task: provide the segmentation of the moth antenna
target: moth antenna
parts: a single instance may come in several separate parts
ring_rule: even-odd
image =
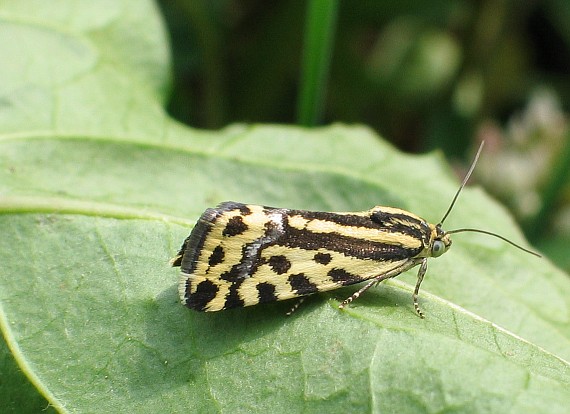
[[[455,195],[448,209],[439,224],[441,226],[450,213],[460,193],[465,186],[475,168],[484,145],[485,141],[482,141],[473,161],[468,171],[463,180],[463,181]]]
[[[450,234],[464,232],[474,232],[481,233],[492,236],[496,237],[514,246],[521,250],[531,254],[538,257],[543,257],[537,253],[523,247],[504,237],[498,234],[489,231],[477,229],[469,228],[460,228],[462,229],[457,229],[449,231],[446,231],[446,234]]]
[[[471,175],[477,163],[485,142],[482,141],[471,165],[451,203],[443,218],[440,222],[438,226],[441,226],[450,213],[460,193],[465,186]],[[451,234],[463,232],[475,232],[493,236],[502,240],[525,252],[529,253],[538,257],[543,257],[537,253],[525,248],[502,236],[498,234],[489,231],[477,229],[469,228],[462,228],[449,231],[446,231],[447,234]]]

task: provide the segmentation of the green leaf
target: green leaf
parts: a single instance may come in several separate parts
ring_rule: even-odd
[[[213,132],[191,130],[170,120],[162,108],[168,82],[167,49],[161,22],[151,2],[125,1],[86,5],[82,2],[43,3],[20,1],[0,5],[1,62],[0,90],[0,326],[11,354],[34,386],[59,412],[437,412],[565,412],[570,403],[570,284],[565,274],[550,264],[481,234],[457,234],[451,251],[431,263],[419,297],[427,319],[417,318],[410,299],[415,279],[414,271],[370,290],[343,312],[336,305],[355,290],[347,288],[313,298],[291,317],[283,316],[292,303],[278,303],[211,314],[192,312],[177,303],[177,271],[167,264],[203,210],[225,200],[328,211],[359,211],[377,204],[400,206],[437,223],[459,185],[439,154],[417,157],[400,154],[365,127],[336,125],[311,130],[287,126],[237,125]],[[522,236],[507,213],[481,191],[466,188],[445,226],[487,228],[519,242]],[[0,385],[1,400],[13,400],[19,372],[11,367]],[[25,39],[26,48],[15,47],[10,38]],[[21,395],[29,395],[27,384],[21,386]]]
[[[35,413],[39,412],[52,413],[56,412],[42,396],[37,391],[17,365],[4,340],[0,337],[0,371],[2,374],[0,378],[0,398],[2,402],[2,413]]]

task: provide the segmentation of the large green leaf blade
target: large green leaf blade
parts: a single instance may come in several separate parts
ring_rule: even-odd
[[[343,313],[336,309],[337,302],[316,298],[291,318],[284,317],[289,303],[209,314],[191,312],[178,304],[176,289],[177,272],[166,264],[204,207],[241,194],[246,201],[330,210],[326,196],[333,195],[331,203],[355,211],[378,198],[381,202],[398,201],[396,182],[360,177],[356,169],[346,174],[336,165],[285,162],[267,166],[266,149],[260,160],[238,159],[227,154],[194,154],[192,150],[120,142],[36,141],[46,147],[66,144],[67,154],[57,162],[72,168],[85,158],[93,161],[78,174],[65,178],[57,183],[39,182],[38,187],[15,185],[25,162],[21,140],[4,141],[2,154],[10,154],[13,168],[9,198],[5,196],[1,220],[3,264],[2,293],[3,325],[19,361],[53,403],[74,412],[88,411],[93,405],[110,411],[127,407],[154,411],[166,406],[171,410],[192,407],[248,410],[290,406],[293,411],[333,409],[383,409],[394,404],[414,410],[423,405],[426,410],[458,407],[474,409],[524,407],[515,395],[525,392],[531,378],[533,398],[524,402],[533,408],[544,406],[543,394],[548,390],[550,407],[565,407],[564,391],[568,385],[567,336],[555,323],[559,316],[536,313],[534,296],[509,294],[519,265],[543,280],[534,287],[534,294],[556,304],[565,298],[549,285],[565,278],[545,262],[501,244],[463,236],[444,257],[431,261],[421,298],[427,320],[418,319],[410,303],[414,274],[402,277],[411,284],[395,282],[375,288]],[[504,213],[480,192],[468,190],[453,220],[474,222],[494,215],[493,230],[518,235],[503,223]],[[438,158],[412,160],[441,184],[416,210],[427,216],[436,215],[443,192],[453,192],[454,184],[443,176]],[[486,292],[485,300],[469,303],[471,310],[487,316],[500,315],[509,329],[526,333],[525,341],[447,301],[477,300],[470,289]],[[307,142],[344,133],[348,154],[363,143],[350,137],[353,129],[340,126],[304,133]],[[369,142],[370,151],[386,151],[390,159],[407,159],[387,147]],[[179,194],[167,187],[187,175],[195,186],[181,186]],[[160,196],[155,187],[144,193],[145,176],[157,183],[166,183]],[[327,296],[342,300],[354,289],[344,289]],[[97,154],[106,154],[106,170],[97,164]],[[274,126],[258,144],[271,143]],[[413,196],[406,196],[403,207],[419,203]],[[488,388],[488,376],[505,385]],[[284,177],[293,183],[276,187],[275,183]],[[54,182],[52,164],[44,172]],[[37,166],[38,181],[47,159]],[[437,391],[437,402],[423,399]],[[418,392],[416,376],[426,383]],[[526,324],[520,324],[520,311],[527,315]],[[466,387],[453,385],[469,377]],[[481,203],[489,214],[478,214]],[[160,169],[148,168],[160,159]],[[299,195],[296,189],[311,184]],[[129,153],[128,169],[122,164]]]

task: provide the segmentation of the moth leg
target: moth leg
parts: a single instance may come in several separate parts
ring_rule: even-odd
[[[385,280],[397,276],[403,272],[415,266],[421,262],[416,259],[412,259],[407,261],[401,265],[383,274],[378,275],[363,287],[346,299],[339,305],[339,309],[343,309],[347,305],[359,297],[363,293],[367,290],[374,285],[376,285]]]
[[[286,314],[286,316],[289,316],[297,310],[300,306],[307,298],[307,296],[302,296],[304,297],[300,297],[299,299],[293,306]]]
[[[346,299],[339,305],[339,309],[343,309],[346,305],[350,304],[352,301],[356,299],[363,293],[371,287],[376,284],[380,282],[380,280],[374,279],[371,280],[371,281],[352,295]]]
[[[413,302],[415,310],[419,317],[423,319],[424,315],[419,306],[418,299],[419,289],[422,282],[425,274],[427,270],[427,258],[424,258],[421,263],[421,265],[418,271],[417,280],[413,295]]]

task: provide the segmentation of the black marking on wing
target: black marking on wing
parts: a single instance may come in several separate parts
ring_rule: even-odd
[[[289,275],[288,280],[292,288],[298,295],[305,295],[318,292],[317,286],[308,279],[302,272],[298,274]]]
[[[240,204],[238,208],[239,208],[240,212],[243,216],[246,216],[252,214],[252,212],[250,208],[246,205],[244,204]],[[238,204],[237,202],[236,204]]]
[[[317,263],[324,265],[326,265],[330,263],[332,259],[332,257],[329,253],[325,253],[319,252],[314,255],[313,260]]]
[[[269,258],[268,263],[272,270],[278,274],[284,274],[290,269],[291,265],[290,261],[284,256],[282,255],[277,255]]]
[[[236,281],[230,285],[228,295],[227,293],[225,302],[224,309],[239,307],[244,307],[244,302],[239,295],[238,290],[242,283],[243,279]]]
[[[333,268],[328,272],[328,276],[335,282],[340,283],[344,285],[348,285],[360,282],[364,279],[356,275],[352,274],[345,270],[341,268]]]
[[[210,267],[212,267],[223,262],[225,255],[225,253],[222,247],[218,245],[214,249],[212,253],[209,258],[208,263]]]
[[[234,283],[244,280],[247,276],[242,272],[241,267],[241,263],[240,263],[233,265],[230,270],[225,272],[220,275],[220,279],[221,279]]]
[[[288,215],[298,215],[308,220],[320,220],[333,222],[343,226],[370,228],[378,228],[377,224],[371,221],[369,217],[365,216],[350,214],[340,214],[327,212],[323,212],[303,210],[288,210]]]
[[[223,236],[227,236],[231,237],[239,235],[247,231],[248,227],[243,221],[243,218],[240,216],[234,216],[229,219],[227,224],[222,233]]]
[[[186,306],[192,309],[200,311],[204,311],[207,304],[213,299],[214,299],[219,290],[218,286],[209,280],[204,280],[198,284],[196,292],[192,294],[188,294],[191,288],[191,281],[187,279],[186,286]]]
[[[277,300],[277,297],[275,293],[275,286],[270,283],[264,282],[256,285],[258,292],[259,303],[271,302]]]
[[[316,250],[323,248],[361,259],[368,259],[378,261],[394,261],[406,259],[421,253],[422,247],[416,248],[408,248],[394,244],[375,242],[359,238],[345,236],[335,233],[317,233],[306,230],[299,230],[288,226],[283,235],[274,243],[293,248],[299,248],[309,250]]]

